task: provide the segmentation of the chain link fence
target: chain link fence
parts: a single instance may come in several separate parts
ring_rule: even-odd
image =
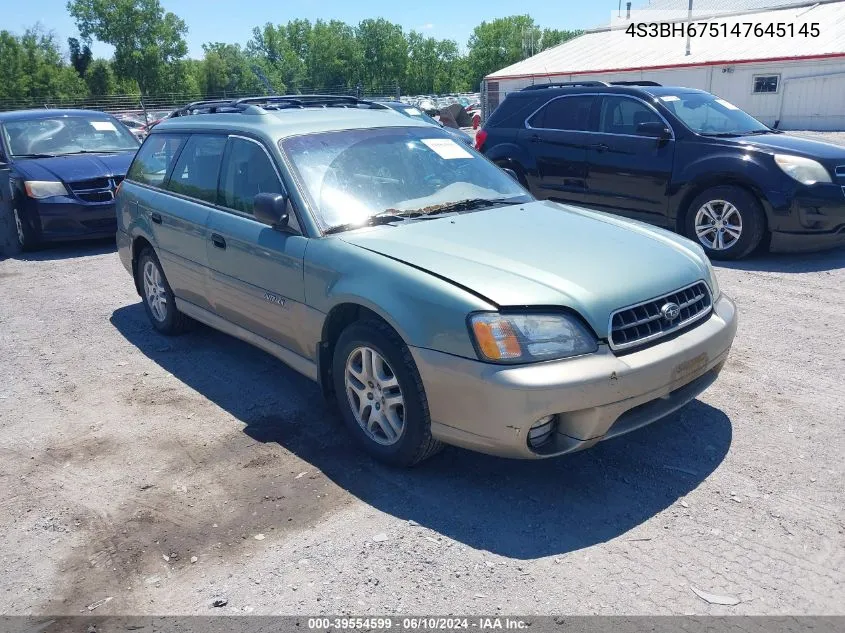
[[[154,112],[175,109],[195,101],[217,99],[234,99],[244,97],[269,95],[269,92],[260,93],[240,91],[220,91],[211,93],[162,93],[146,95],[116,95],[75,98],[61,98],[51,97],[19,99],[0,99],[0,111],[5,111],[38,108],[76,108],[98,110],[116,114],[134,114],[150,118]],[[363,98],[387,98],[394,99],[400,96],[399,86],[391,84],[373,88],[365,88],[361,86],[337,86],[302,88],[285,94],[314,94],[347,95]]]

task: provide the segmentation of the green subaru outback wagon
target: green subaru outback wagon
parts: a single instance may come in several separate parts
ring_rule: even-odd
[[[154,329],[175,335],[194,319],[256,345],[320,384],[326,396],[335,400],[351,435],[374,457],[393,464],[411,465],[424,459],[445,443],[514,458],[541,458],[572,452],[646,425],[680,408],[713,383],[726,361],[736,330],[736,307],[720,290],[708,259],[699,245],[672,233],[602,213],[533,199],[509,174],[438,129],[353,97],[261,97],[196,104],[154,127],[138,153],[117,196],[118,243],[121,260],[132,276]]]

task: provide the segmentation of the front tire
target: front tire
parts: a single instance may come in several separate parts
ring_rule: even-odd
[[[353,323],[342,332],[335,347],[332,367],[334,392],[345,424],[357,443],[369,454],[380,461],[395,466],[410,467],[438,452],[442,444],[431,437],[429,409],[423,385],[415,364],[407,347],[398,335],[385,324],[375,321]]]
[[[17,207],[12,207],[13,220],[17,242],[17,246],[19,250],[24,252],[33,250],[38,245],[38,241],[32,228],[20,212]]]
[[[684,231],[687,237],[699,243],[711,259],[733,260],[743,258],[756,249],[764,237],[766,225],[765,215],[759,201],[749,192],[736,186],[719,186],[708,189],[697,196],[691,203],[686,213]]]
[[[155,329],[164,335],[177,335],[186,331],[190,323],[189,319],[177,309],[174,295],[156,255],[150,248],[145,248],[139,256],[136,271],[138,286],[141,290],[142,299],[147,315]]]

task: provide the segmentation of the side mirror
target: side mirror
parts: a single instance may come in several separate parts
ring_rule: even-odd
[[[671,130],[662,122],[644,122],[638,124],[636,128],[636,134],[661,139],[666,139],[671,138]]]
[[[516,173],[513,169],[504,167],[500,168],[518,183],[519,183],[519,179]]]
[[[287,226],[289,218],[287,208],[288,197],[284,194],[272,193],[259,193],[254,197],[253,204],[253,212],[254,216],[257,220],[274,228],[283,228]]]

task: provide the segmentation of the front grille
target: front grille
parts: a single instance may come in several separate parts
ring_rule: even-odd
[[[708,315],[712,309],[712,300],[708,286],[703,282],[699,282],[668,294],[613,312],[610,322],[609,344],[612,350],[624,350],[647,343],[680,329]],[[670,318],[665,315],[664,307],[674,303],[678,309],[676,318]]]
[[[100,203],[114,201],[114,193],[117,185],[123,180],[123,176],[117,176],[113,177],[92,179],[69,183],[70,189],[77,198],[86,202]]]

